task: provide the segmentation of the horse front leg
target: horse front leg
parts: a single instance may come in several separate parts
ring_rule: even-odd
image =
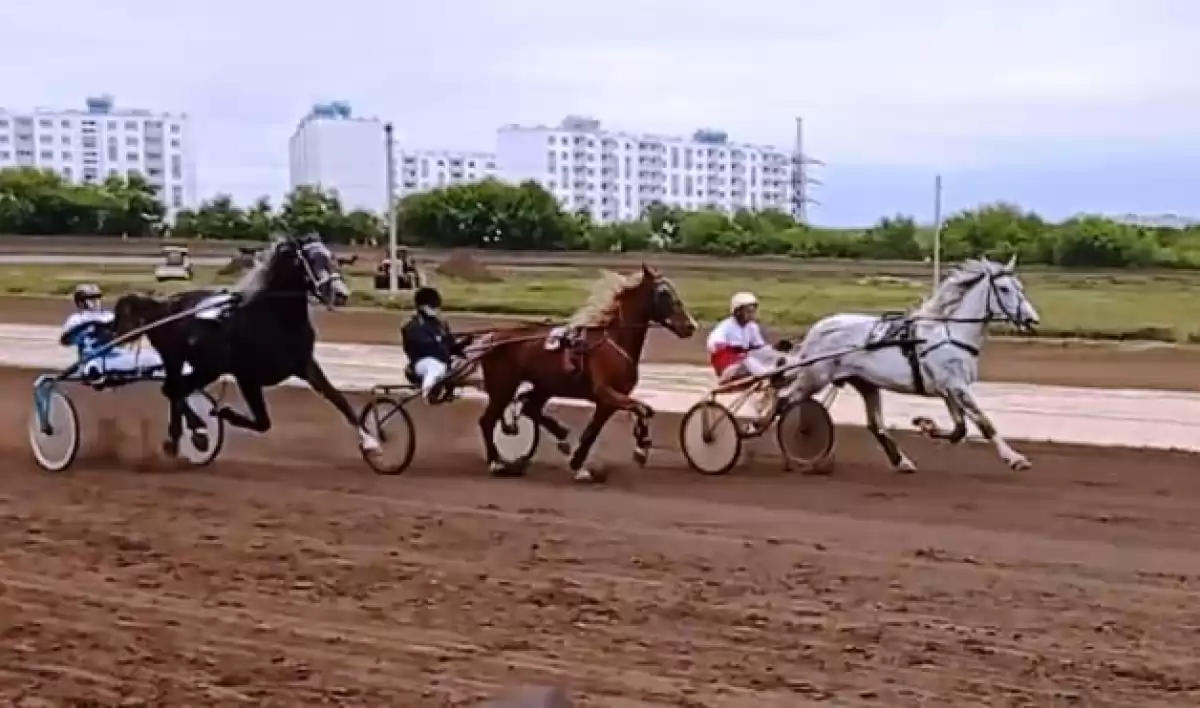
[[[360,424],[358,416],[343,393],[338,390],[329,380],[319,363],[313,358],[308,363],[302,377],[315,391],[332,404],[343,416],[347,423],[356,430],[359,440],[360,449],[365,453],[375,455],[382,453],[382,447],[378,440],[372,435]]]
[[[545,411],[545,407],[548,403],[550,396],[536,389],[532,389],[523,395],[522,413],[553,436],[557,442],[557,448],[564,456],[571,453],[569,438],[570,432],[569,428]]]
[[[1008,444],[998,433],[997,429],[972,396],[966,386],[953,389],[948,393],[963,410],[965,414],[978,428],[985,439],[993,443],[1000,458],[1012,469],[1016,471],[1028,470],[1032,466],[1028,459],[1013,449]]]
[[[963,409],[954,396],[946,393],[943,398],[954,425],[952,429],[946,430],[939,427],[935,421],[928,417],[917,417],[912,419],[912,423],[923,434],[932,439],[946,441],[952,444],[960,443],[966,437],[967,431],[966,415]]]
[[[177,457],[179,453],[179,443],[183,430],[183,415],[182,410],[186,393],[181,393],[182,388],[186,382],[181,372],[182,366],[178,363],[164,364],[165,378],[161,388],[162,394],[168,401],[168,415],[167,436],[162,445],[163,453],[169,457]]]
[[[572,471],[574,482],[603,482],[604,476],[587,469],[584,465],[596,440],[606,424],[616,412],[615,408],[597,402],[593,416],[582,432],[578,446],[569,461],[569,467]]]

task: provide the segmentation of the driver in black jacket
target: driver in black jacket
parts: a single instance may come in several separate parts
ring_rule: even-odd
[[[442,300],[440,293],[432,287],[421,287],[414,294],[415,313],[402,328],[401,333],[403,349],[420,384],[423,397],[431,404],[445,402],[451,398],[451,391],[447,388],[443,393],[441,384],[450,371],[453,358],[463,356],[463,346],[452,334],[448,325],[442,320],[440,311]]]

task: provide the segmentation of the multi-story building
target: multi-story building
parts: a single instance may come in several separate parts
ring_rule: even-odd
[[[723,131],[698,130],[689,138],[603,131],[598,120],[571,116],[555,127],[510,125],[499,129],[497,137],[497,160],[502,178],[513,182],[535,180],[556,196],[565,209],[589,211],[599,223],[637,218],[648,205],[657,202],[689,209],[713,208],[732,213],[738,209],[791,211],[794,161],[790,152],[766,146],[732,143]]]
[[[401,149],[397,157],[398,173],[396,182],[398,197],[451,185],[482,180],[497,175],[496,157],[494,153],[462,151]]]
[[[382,214],[387,208],[387,149],[384,125],[380,120],[354,117],[349,104],[343,101],[316,105],[299,123],[289,142],[289,170],[291,188],[306,185],[336,191],[346,210],[363,209]]]
[[[74,183],[99,183],[109,176],[140,175],[158,189],[159,196],[169,213],[196,204],[195,165],[187,115],[117,107],[111,95],[87,98],[85,110],[63,110],[39,108],[31,111],[16,111],[0,107],[0,168],[31,167],[52,170]]]

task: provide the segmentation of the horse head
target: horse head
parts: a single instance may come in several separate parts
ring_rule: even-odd
[[[287,236],[277,241],[262,266],[264,270],[262,289],[285,292],[301,292],[311,295],[330,309],[343,306],[348,302],[351,292],[340,271],[339,262],[316,234],[302,236]]]
[[[969,261],[949,279],[948,284],[959,289],[961,297],[958,310],[968,312],[981,312],[977,319],[982,322],[1009,322],[1020,331],[1031,332],[1039,322],[1039,315],[1025,292],[1023,283],[1015,273],[1016,257],[1015,254],[1006,265],[984,259]],[[957,313],[947,319],[953,320],[964,316]]]
[[[619,296],[622,319],[639,324],[657,323],[663,326],[680,338],[690,338],[699,327],[683,302],[672,282],[659,271],[643,263],[640,280],[638,284],[622,292]]]

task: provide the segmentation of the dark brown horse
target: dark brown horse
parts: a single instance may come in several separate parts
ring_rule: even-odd
[[[596,407],[569,462],[575,481],[588,482],[598,480],[584,465],[600,432],[615,413],[623,410],[635,415],[635,460],[644,465],[651,445],[648,422],[654,410],[630,396],[638,381],[639,364],[650,325],[660,324],[681,338],[691,337],[698,327],[671,282],[656,270],[644,265],[641,271],[628,277],[606,272],[596,285],[590,299],[568,322],[567,331],[573,333],[569,354],[547,343],[553,334],[550,325],[537,325],[490,333],[473,344],[485,351],[479,358],[489,403],[480,419],[489,469],[499,476],[521,475],[524,469],[504,466],[491,436],[506,407],[512,402],[523,382],[533,386],[523,394],[522,412],[556,438],[561,452],[570,453],[568,428],[543,410],[552,397],[591,401]]]

